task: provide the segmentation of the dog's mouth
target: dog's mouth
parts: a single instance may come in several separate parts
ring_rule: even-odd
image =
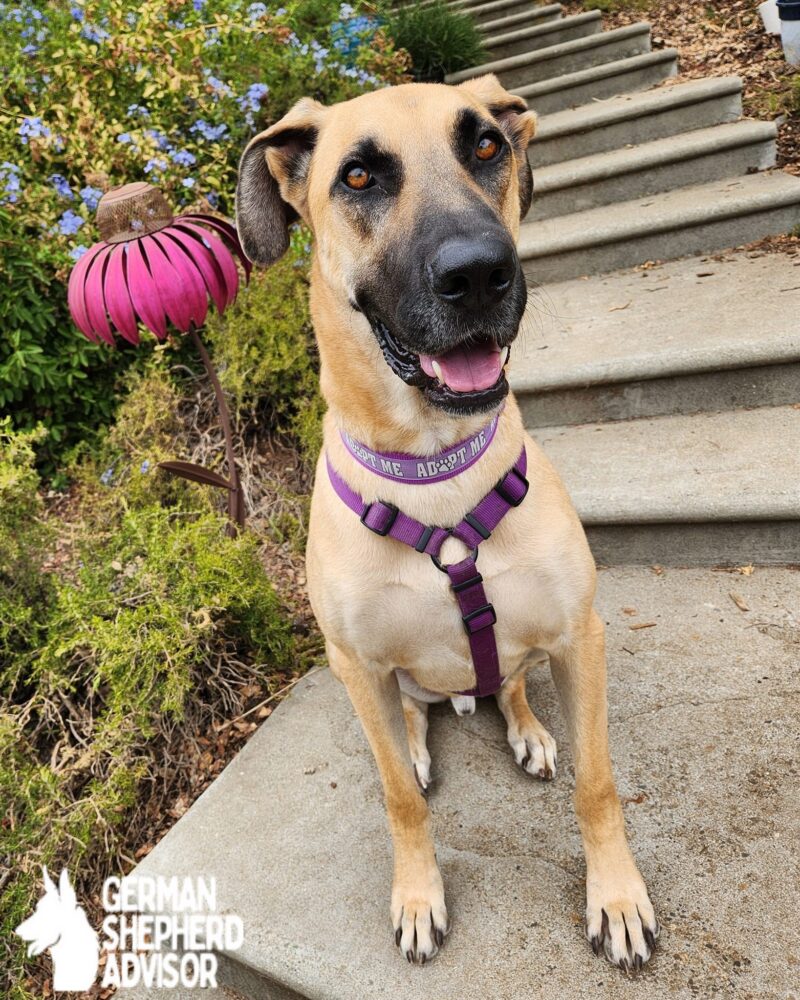
[[[398,341],[381,321],[373,321],[372,326],[387,364],[403,381],[420,389],[431,404],[456,414],[473,413],[489,409],[501,401],[509,391],[505,370],[510,350],[508,346],[502,347],[492,338],[474,339],[466,341],[439,355],[417,354]]]

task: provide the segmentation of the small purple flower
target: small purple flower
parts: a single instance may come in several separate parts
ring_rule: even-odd
[[[127,115],[130,117],[149,117],[150,113],[147,107],[137,104],[130,104],[127,110]]]
[[[262,2],[255,2],[250,4],[247,11],[249,20],[252,22],[259,20],[267,14],[268,10],[267,6]]]
[[[192,167],[196,162],[196,157],[189,150],[183,149],[175,151],[171,154],[171,159],[176,165],[184,167]]]
[[[203,75],[208,86],[212,89],[213,95],[216,99],[223,97],[228,97],[232,96],[233,92],[228,84],[213,75],[210,69],[205,69]]]
[[[167,161],[165,159],[158,157],[149,159],[144,168],[144,173],[153,173],[155,179],[158,177],[167,169],[168,165]]]
[[[117,140],[119,143],[128,144],[133,142],[133,139],[130,133],[125,132],[118,135]]]
[[[60,197],[72,200],[74,196],[68,180],[62,174],[52,174],[49,179],[51,183]]]
[[[16,165],[8,161],[4,161],[0,166],[0,182],[3,186],[3,191],[0,195],[0,204],[11,203],[17,202],[18,198],[18,194],[21,188],[19,176],[20,168]]]
[[[103,193],[101,189],[88,185],[80,189],[80,196],[83,202],[91,212],[95,210]]]
[[[147,129],[144,134],[153,140],[161,151],[167,152],[172,150],[172,145],[165,134],[156,129]]]
[[[49,139],[52,135],[51,131],[43,122],[40,116],[31,116],[24,118],[18,130],[22,143],[27,145],[29,140],[33,138],[40,138]]]
[[[69,255],[73,261],[77,261],[88,251],[88,247],[84,245],[77,245],[69,251]]]
[[[109,32],[104,28],[96,25],[85,24],[81,32],[84,38],[93,43],[98,44],[110,37]]]
[[[84,12],[82,8],[76,5],[72,5],[70,8],[70,13],[72,17],[75,21],[82,22],[85,16]]]
[[[140,466],[140,473],[145,474],[150,470],[150,464],[149,460],[145,459]]]
[[[206,0],[192,0],[194,10],[199,12],[202,11]]]
[[[214,192],[208,192],[205,196],[206,200],[210,206],[214,209],[218,208],[219,202],[219,196]]]
[[[103,485],[108,486],[112,484],[114,476],[114,470],[113,466],[103,472],[100,477],[100,481]]]
[[[61,216],[58,223],[58,229],[62,235],[74,235],[84,224],[85,220],[68,208]]]
[[[186,177],[182,182],[183,186],[188,189],[192,189],[195,184],[195,179],[191,177]]]
[[[198,119],[190,128],[191,133],[199,132],[207,141],[217,141],[227,132],[227,126],[224,122],[216,126],[211,125],[202,119]]]
[[[37,46],[31,42],[23,47],[21,51],[23,55],[29,56],[34,55],[38,52],[38,46]]]

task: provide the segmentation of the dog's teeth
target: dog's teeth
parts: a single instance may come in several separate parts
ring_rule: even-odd
[[[508,359],[509,353],[509,347],[507,346],[502,349],[500,356],[501,365],[500,363],[501,370],[504,367]]]
[[[442,384],[446,384],[441,368],[440,364],[436,360],[432,360],[431,364],[434,372],[437,378]]]

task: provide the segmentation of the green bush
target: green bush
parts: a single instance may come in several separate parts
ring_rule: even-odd
[[[301,242],[309,236],[300,229],[295,232],[292,246],[286,256],[267,270],[254,272],[249,287],[242,290],[237,301],[222,318],[216,316],[211,320],[208,330],[223,386],[233,395],[239,414],[293,436],[307,462],[314,460],[321,444],[321,420],[324,409],[318,386],[318,359],[308,305],[308,246]]]
[[[0,129],[0,233],[5,264],[0,280],[0,376],[4,406],[12,407],[16,427],[32,427],[41,419],[51,428],[51,446],[78,440],[109,416],[115,366],[124,365],[126,356],[87,344],[67,318],[65,281],[70,267],[98,237],[93,218],[98,199],[108,187],[137,180],[156,182],[176,209],[217,209],[231,215],[238,158],[247,139],[306,93],[328,102],[345,99],[381,84],[404,79],[406,58],[380,29],[330,0],[289,0],[284,10],[247,0],[86,0],[37,6],[34,0],[20,0],[19,4],[0,3],[0,75],[4,92]]]
[[[58,575],[44,568],[51,535],[37,493],[38,479],[33,466],[35,437],[2,430],[0,460],[0,795],[5,810],[0,830],[0,858],[12,874],[0,891],[0,964],[12,974],[16,998],[30,995],[23,989],[25,962],[22,943],[11,933],[36,899],[42,863],[67,863],[85,893],[110,871],[118,873],[146,830],[143,792],[161,771],[164,748],[169,746],[179,768],[183,743],[174,734],[206,732],[220,713],[235,715],[246,697],[239,694],[245,683],[267,684],[270,673],[294,668],[295,648],[290,622],[261,566],[256,538],[247,532],[228,539],[225,519],[211,510],[207,491],[160,475],[138,456],[158,453],[159,441],[147,442],[147,427],[160,426],[171,397],[162,373],[136,385],[104,447],[118,454],[114,477],[101,481],[86,461],[71,499],[74,519]],[[164,488],[178,490],[165,507],[161,493]]]
[[[387,10],[385,29],[397,46],[407,51],[411,58],[411,72],[415,79],[422,81],[443,81],[446,74],[458,71],[486,61],[486,52],[483,46],[482,37],[471,17],[454,10],[441,0],[426,5],[414,4]]]

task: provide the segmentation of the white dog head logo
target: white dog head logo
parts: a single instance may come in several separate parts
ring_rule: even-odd
[[[38,901],[34,914],[15,929],[15,933],[29,943],[28,956],[40,955],[44,950],[50,949],[53,965],[53,991],[86,991],[94,982],[97,974],[99,951],[97,935],[90,925],[83,909],[79,906],[66,869],[61,871],[58,888],[43,867],[45,895]]]

